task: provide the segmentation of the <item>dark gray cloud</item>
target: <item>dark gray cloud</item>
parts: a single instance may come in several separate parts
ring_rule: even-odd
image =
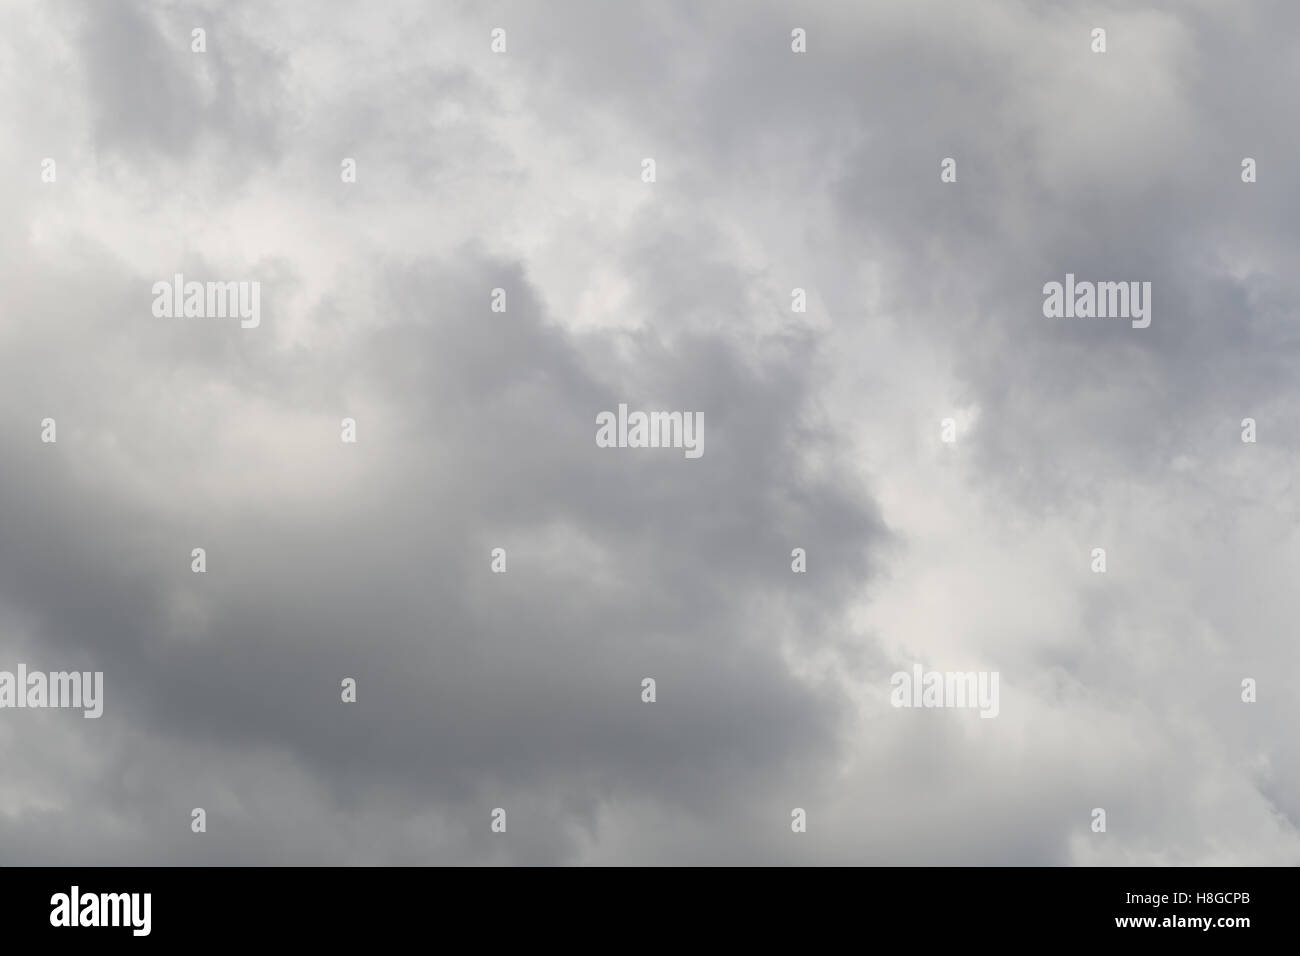
[[[7,479],[0,486],[0,662],[106,672],[105,717],[5,710],[0,745],[0,854],[11,863],[1253,863],[1297,860],[1294,707],[1280,684],[1293,669],[1295,397],[1293,135],[1280,123],[1295,97],[1285,3],[1246,15],[1205,4],[1067,8],[927,3],[830,4],[623,7],[594,3],[398,6],[384,19],[323,7],[33,5],[5,15],[6,56],[30,67],[2,125],[28,152],[0,157],[0,250],[8,263],[0,369]],[[1152,327],[1043,318],[1041,287],[1065,275],[1153,282]],[[889,707],[889,675],[911,666],[1001,672],[1000,717]],[[595,447],[595,416],[620,404],[704,412],[704,457]],[[262,282],[262,325],[152,317],[150,286],[174,275]],[[1087,51],[1092,26],[1109,28],[1109,53]],[[962,423],[955,447],[937,441],[945,416]],[[1240,443],[1239,420],[1258,418],[1260,443]],[[58,184],[39,183],[40,159],[59,159]],[[942,157],[958,158],[958,184],[938,182]],[[1260,160],[1260,182],[1239,182],[1244,155]],[[1245,676],[1260,680],[1259,704],[1239,702]],[[808,574],[790,573],[791,548],[808,548]],[[791,808],[808,809],[809,833],[790,833]],[[43,417],[58,419],[58,444],[38,441]],[[506,56],[487,49],[495,26],[509,30]],[[1094,546],[1108,548],[1108,574],[1088,570]],[[791,314],[791,288],[808,289],[808,314]],[[208,54],[189,52],[192,27],[208,30]],[[808,54],[789,53],[792,28],[808,30]],[[339,442],[342,417],[357,419],[359,443]],[[493,547],[508,549],[508,573],[489,573]],[[506,836],[487,828],[495,806],[510,814]],[[194,806],[208,810],[209,833],[189,832]],[[357,704],[338,700],[343,676],[358,680]],[[189,549],[202,546],[209,572],[191,574]],[[1109,812],[1107,835],[1087,829],[1097,806]],[[358,160],[356,184],[338,181],[345,156]],[[658,680],[658,702],[640,703],[644,676]],[[60,77],[38,110],[30,87]],[[642,158],[656,158],[658,182],[640,182]],[[493,288],[507,290],[507,312],[488,310]]]

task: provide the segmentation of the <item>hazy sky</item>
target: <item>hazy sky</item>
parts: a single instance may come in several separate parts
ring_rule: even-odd
[[[0,4],[0,669],[104,671],[104,717],[65,710],[0,710],[0,864],[1300,864],[1300,533],[1296,475],[1300,438],[1300,7],[1292,2],[717,2],[121,3],[7,0]],[[619,406],[702,412],[705,452],[596,447],[596,415]],[[1000,674],[1000,714],[890,706],[890,675],[913,668]],[[1043,284],[1078,279],[1151,282],[1152,323],[1043,317]],[[260,320],[155,317],[151,288],[174,277],[260,283]],[[507,573],[491,572],[491,549],[507,550]]]

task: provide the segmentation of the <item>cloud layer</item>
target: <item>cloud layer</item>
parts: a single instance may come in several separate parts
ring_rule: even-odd
[[[1294,864],[1300,861],[1296,620],[1298,395],[1297,142],[1284,118],[1295,113],[1298,11],[1289,4],[1142,3],[1063,8],[1025,3],[830,3],[394,4],[381,16],[350,5],[10,3],[0,14],[1,256],[0,432],[8,455],[0,495],[0,669],[103,670],[106,714],[0,710],[0,862],[12,864],[704,864]],[[1153,325],[1043,318],[1042,285],[1065,276],[1152,282]],[[618,405],[703,412],[705,455],[595,447],[595,415]],[[889,677],[912,666],[1001,674],[1001,714],[891,708]],[[262,323],[153,317],[151,285],[174,276],[261,282]],[[508,810],[508,833],[490,831],[492,808]],[[957,183],[940,183],[942,158],[957,159]],[[1090,51],[1092,28],[1107,28],[1107,53]],[[791,29],[807,30],[807,54],[791,53]],[[358,442],[339,441],[343,417],[357,420]],[[193,547],[207,549],[207,573],[190,572]],[[1258,680],[1258,703],[1241,702],[1242,679]],[[207,810],[208,832],[190,832],[193,807]],[[1258,161],[1258,183],[1240,181],[1245,156]],[[807,833],[791,833],[792,808],[807,810]],[[39,441],[45,417],[57,420],[58,443]],[[807,549],[808,573],[790,572],[795,547]],[[342,678],[357,680],[357,703],[340,701]],[[807,290],[807,313],[791,312],[791,289]],[[507,30],[507,53],[490,52],[494,27]]]

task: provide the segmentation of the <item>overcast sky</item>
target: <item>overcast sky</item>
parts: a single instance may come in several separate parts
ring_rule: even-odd
[[[0,669],[104,671],[104,713],[0,709],[0,864],[1300,864],[1300,535],[1296,477],[1300,437],[1300,6],[1290,2],[987,2],[121,3],[7,0],[0,8]],[[1066,277],[1152,283],[1152,323],[1043,317],[1043,285]],[[702,412],[704,452],[596,447],[596,415],[619,406]],[[913,668],[1000,674],[1000,714],[890,706],[890,675]],[[154,316],[152,284],[186,279],[260,282],[261,322]],[[357,420],[357,443],[341,442],[342,418]]]

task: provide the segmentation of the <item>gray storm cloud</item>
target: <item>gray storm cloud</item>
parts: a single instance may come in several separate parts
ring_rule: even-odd
[[[275,863],[810,863],[1071,864],[1299,863],[1295,674],[1297,385],[1295,141],[1276,117],[1294,113],[1296,12],[1287,3],[1098,5],[1082,12],[1021,3],[739,4],[394,4],[382,17],[345,5],[21,3],[0,11],[1,130],[0,251],[0,433],[7,456],[0,492],[0,668],[104,671],[104,716],[0,709],[0,863]],[[1065,276],[1152,283],[1152,325],[1044,318],[1042,286]],[[701,412],[706,453],[596,446],[595,415],[618,406]],[[889,706],[890,674],[913,669],[999,673],[999,715]],[[151,287],[179,273],[199,281],[259,282],[260,323],[153,315]],[[1259,182],[1240,182],[1243,156],[1259,160]],[[1094,26],[1108,28],[1108,52],[1089,51]],[[508,833],[490,832],[492,808],[508,810]],[[1259,681],[1258,703],[1241,702],[1242,678]],[[490,52],[492,28],[508,30],[507,53]],[[792,28],[807,30],[808,53],[790,52]],[[1240,442],[1244,417],[1258,420],[1258,443]],[[208,833],[190,832],[193,807],[207,810]],[[942,158],[957,159],[957,182],[940,183]],[[340,442],[342,418],[356,419],[358,442]],[[507,550],[508,572],[491,573],[492,548]],[[343,677],[357,680],[356,704],[339,700]],[[791,833],[793,808],[807,810],[808,832]]]

